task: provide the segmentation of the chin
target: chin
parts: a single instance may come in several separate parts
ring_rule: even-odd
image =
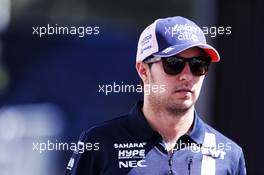
[[[191,107],[182,107],[172,106],[168,108],[167,107],[167,111],[169,111],[171,113],[177,114],[178,116],[179,113],[183,113],[187,112],[190,108]]]
[[[179,109],[184,110],[188,110],[194,105],[192,104],[188,104],[190,103],[186,104],[176,105],[177,108],[177,105]]]
[[[169,106],[169,110],[173,111],[184,112],[189,110],[194,104],[193,102],[188,100],[189,101],[181,102],[183,101],[179,102],[175,103],[175,102],[170,104]]]
[[[191,107],[194,103],[194,101],[190,98],[186,99],[180,99],[175,101],[175,105],[178,106],[182,106],[183,108],[187,108]]]

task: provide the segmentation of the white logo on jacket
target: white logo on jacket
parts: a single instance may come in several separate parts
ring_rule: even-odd
[[[144,163],[147,162],[144,160],[146,153],[145,155],[145,151],[144,147],[146,144],[146,142],[141,142],[139,143],[116,143],[114,144],[114,148],[117,149],[118,153],[118,167],[121,168],[129,168],[142,167],[146,167],[148,166]]]

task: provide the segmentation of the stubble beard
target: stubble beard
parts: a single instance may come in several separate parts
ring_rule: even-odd
[[[193,107],[194,103],[193,101],[190,105],[180,104],[176,104],[178,103],[174,101],[176,100],[172,98],[168,95],[167,97],[166,95],[161,93],[161,94],[158,93],[156,94],[152,92],[148,95],[148,99],[153,111],[157,113],[159,113],[163,111],[166,113],[171,114],[171,116],[175,116],[176,117],[180,116],[184,114]],[[150,82],[154,84],[156,83],[151,74],[149,82]],[[171,95],[173,95],[172,93]]]
[[[174,99],[168,97],[164,97],[163,94],[158,95],[156,94],[153,94],[149,95],[149,101],[152,107],[154,112],[160,113],[160,112],[164,111],[164,112],[176,117],[181,116],[184,114],[193,107],[194,103],[188,104],[179,104],[180,102],[176,103]]]
[[[165,110],[173,116],[178,117],[176,116],[181,116],[186,113],[192,108],[193,104],[186,106],[179,105],[172,102],[173,103],[165,104],[164,103],[165,109]]]

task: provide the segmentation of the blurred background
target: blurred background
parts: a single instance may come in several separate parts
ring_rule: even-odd
[[[263,175],[264,171],[261,165],[264,154],[262,142],[263,134],[261,130],[264,121],[262,108],[264,96],[263,74],[261,71],[264,60],[262,45],[264,38],[262,32],[264,28],[263,19],[264,2],[260,0],[235,0],[231,1],[213,0],[180,0],[154,1],[145,0],[123,1],[81,0],[77,1],[69,0],[0,0],[0,175],[63,175],[71,155],[71,151],[45,151],[41,153],[33,149],[33,143],[45,142],[62,143],[77,142],[80,133],[96,123],[116,117],[128,111],[143,95],[139,93],[114,93],[107,95],[99,92],[99,85],[116,83],[121,84],[140,84],[135,68],[135,60],[137,41],[142,30],[156,19],[161,17],[176,16],[184,16],[193,20],[200,26],[210,27],[215,26],[231,27],[232,34],[228,35],[207,36],[208,42],[217,48],[222,58],[221,62],[211,66],[210,72],[206,79],[199,101],[196,107],[206,121],[243,147],[246,160],[248,174]],[[47,35],[40,37],[33,34],[33,28],[49,25],[57,26],[99,26],[100,33],[96,35],[87,35],[83,37],[76,35]]]

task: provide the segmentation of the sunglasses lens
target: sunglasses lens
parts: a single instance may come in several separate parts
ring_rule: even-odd
[[[205,75],[208,71],[210,63],[210,58],[198,57],[197,58],[193,58],[189,61],[190,67],[191,70],[194,75],[200,76]]]
[[[185,65],[185,61],[183,59],[175,57],[169,57],[165,59],[162,59],[164,71],[168,74],[173,75],[175,75],[181,72],[183,69]]]
[[[185,62],[188,62],[190,66],[191,71],[193,75],[200,76],[205,75],[208,71],[208,70],[211,60],[209,57],[199,57],[187,58],[183,58],[174,56],[172,57],[163,58],[162,61],[164,70],[167,74],[174,75],[178,74],[183,70],[185,66]]]

